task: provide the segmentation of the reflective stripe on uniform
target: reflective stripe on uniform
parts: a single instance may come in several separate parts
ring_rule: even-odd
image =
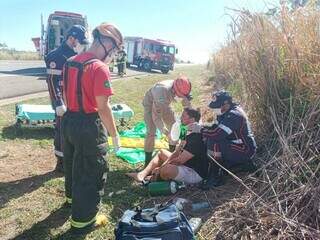
[[[232,132],[232,130],[228,127],[222,124],[219,124],[218,127],[225,131],[229,136]]]
[[[59,77],[62,73],[62,70],[54,69],[47,69],[47,74],[54,75],[59,75]]]
[[[71,219],[71,226],[77,228],[83,228],[95,222],[96,220],[96,215],[94,218],[87,222],[81,222],[73,221],[75,220]]]
[[[66,202],[70,204],[72,204],[72,199],[67,197],[66,198]]]
[[[230,142],[237,144],[242,144],[243,143],[242,139],[235,139],[237,140],[233,140]]]

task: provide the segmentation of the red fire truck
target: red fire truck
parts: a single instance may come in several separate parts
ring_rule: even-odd
[[[43,18],[41,15],[41,37],[35,38],[31,38],[35,46],[40,55],[44,57],[52,50],[60,46],[63,41],[66,37],[67,33],[72,26],[78,24],[76,25],[81,25],[88,29],[88,26],[86,17],[80,14],[76,13],[56,11],[49,15],[46,30],[44,30]]]
[[[124,42],[125,49],[127,53],[127,66],[136,65],[140,69],[147,71],[151,71],[153,69],[161,70],[162,73],[167,73],[174,68],[175,54],[178,54],[178,49],[176,49],[174,44],[168,41],[158,39],[156,40],[148,39],[140,37],[125,37]]]

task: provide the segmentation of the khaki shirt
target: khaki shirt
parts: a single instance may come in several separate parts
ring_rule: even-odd
[[[167,80],[156,83],[151,89],[149,89],[144,96],[143,105],[146,108],[151,108],[152,114],[152,118],[155,125],[161,132],[163,132],[164,126],[163,118],[174,118],[174,113],[170,105],[174,100],[175,95],[173,89],[173,84],[174,80]],[[184,107],[190,106],[190,102],[186,99],[183,99],[182,103]]]

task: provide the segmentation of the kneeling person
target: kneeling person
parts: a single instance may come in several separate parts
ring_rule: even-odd
[[[142,181],[149,177],[153,180],[160,178],[163,180],[174,180],[186,183],[187,184],[195,184],[200,182],[206,177],[208,168],[208,163],[206,155],[206,147],[202,139],[201,134],[188,131],[185,138],[173,153],[166,150],[160,150],[157,154],[147,166],[145,169],[137,173],[128,173],[127,175],[138,181]],[[200,112],[194,109],[186,108],[182,114],[181,120],[183,124],[188,126],[188,128],[194,125],[197,125],[201,117]]]

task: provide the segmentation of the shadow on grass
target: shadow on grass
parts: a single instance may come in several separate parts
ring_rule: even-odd
[[[12,75],[10,74],[15,75],[32,76],[46,77],[45,76],[47,75],[45,67],[37,67],[35,68],[28,68],[15,70],[9,71],[0,71],[0,73],[5,74]]]
[[[33,139],[38,140],[53,139],[54,135],[54,130],[53,126],[45,125],[47,126],[42,126],[30,127],[26,126],[18,127],[15,125],[11,125],[3,128],[2,131],[1,135],[3,139],[11,140],[18,139]]]
[[[156,74],[160,74],[164,75],[163,74],[160,70],[151,69],[150,71],[147,71],[141,68],[135,67],[137,66],[132,65],[132,66],[126,68],[132,70],[139,72],[151,73]]]
[[[33,192],[34,191],[40,187],[46,182],[51,179],[61,177],[61,174],[56,173],[55,171],[51,171],[41,175],[38,175],[18,180],[10,182],[0,182],[0,207],[2,207],[8,202],[13,199],[19,198],[21,196],[27,193]]]
[[[41,221],[34,224],[30,229],[26,230],[17,236],[12,239],[19,240],[23,240],[32,239],[37,240],[52,239],[50,236],[50,230],[56,228],[61,227],[68,219],[70,215],[71,211],[71,209],[63,206],[62,207],[52,212],[48,217]],[[62,235],[59,236],[55,239],[84,239],[85,235],[81,238],[72,238],[71,233],[68,231]]]

